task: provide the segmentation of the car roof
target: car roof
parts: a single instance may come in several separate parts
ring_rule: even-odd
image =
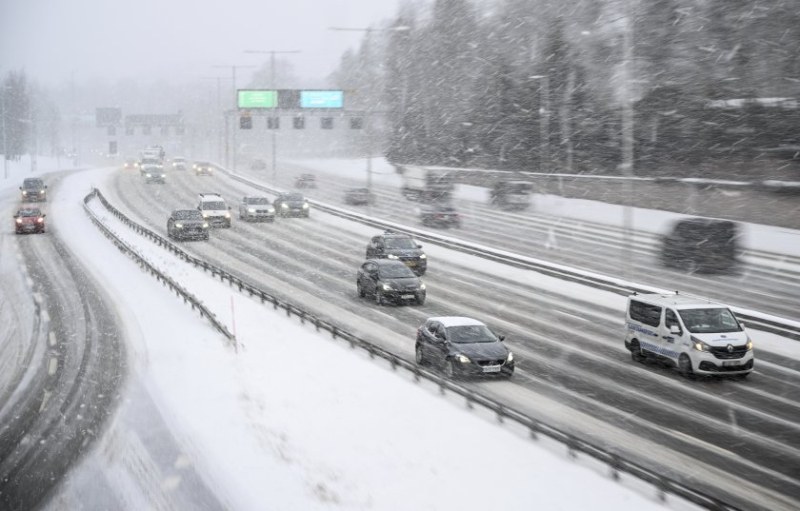
[[[638,294],[630,295],[628,299],[635,300],[655,305],[668,306],[678,309],[701,308],[713,308],[728,307],[724,305],[695,297],[677,294],[665,294],[653,293],[651,294]]]
[[[426,322],[430,322],[435,321],[440,323],[446,328],[458,326],[470,326],[481,325],[486,326],[483,322],[468,317],[450,316],[443,316],[441,317],[434,317],[428,318]]]
[[[43,180],[40,178],[25,178],[23,182],[23,184],[30,183],[34,183],[36,184],[43,183]]]

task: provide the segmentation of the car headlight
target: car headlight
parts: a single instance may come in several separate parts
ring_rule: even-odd
[[[45,192],[46,191],[42,190],[40,191],[39,192],[40,196],[41,195],[45,194]]]
[[[282,203],[281,206],[281,208],[286,209],[288,209],[288,204],[284,203]]]
[[[706,343],[694,337],[691,338],[693,344],[693,348],[698,351],[709,352],[710,350],[710,346]]]
[[[162,173],[161,176],[161,178],[165,178],[166,176],[167,175]]]
[[[420,283],[420,290],[426,290],[426,285],[424,283]]]
[[[26,191],[22,191],[22,195],[26,195],[29,193]]]
[[[268,211],[270,214],[274,214],[275,213],[275,209],[272,207],[271,206],[268,210]]]
[[[255,213],[256,211],[256,209],[254,208],[249,208],[246,210],[250,213]]]
[[[509,351],[508,356],[507,354],[506,362],[511,363],[509,362],[513,362],[514,358],[513,353]]]
[[[426,254],[422,254],[418,257],[421,259],[427,259],[427,258]]]
[[[383,284],[382,286],[383,290],[388,291],[394,290],[393,289],[393,287],[389,284]]]
[[[22,219],[18,218],[16,219],[16,223],[20,224],[22,223]]]
[[[210,225],[206,222],[205,222],[202,224],[203,228],[208,228],[209,226]]]
[[[397,255],[393,254],[388,254],[387,257],[389,259],[399,259],[399,257]]]
[[[183,228],[183,224],[181,223],[175,223],[175,227],[178,228]]]
[[[457,354],[455,357],[457,361],[463,364],[467,364],[471,362],[471,360],[466,356],[462,354]]]
[[[225,212],[224,216],[227,218],[230,218],[231,214],[230,216],[230,212]]]
[[[202,213],[203,218],[208,218],[209,215],[208,214],[204,212],[205,213]]]
[[[146,173],[146,177],[152,177],[150,173]]]
[[[308,203],[304,203],[302,207],[304,208],[302,209],[307,209],[309,208],[309,204]]]
[[[753,348],[753,341],[748,338],[746,345],[746,349],[747,351],[751,351]]]

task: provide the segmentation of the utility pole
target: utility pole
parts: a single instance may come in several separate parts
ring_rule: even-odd
[[[4,179],[8,179],[8,171],[7,136],[6,111],[6,95],[8,88],[3,81],[2,90],[2,118],[3,140],[3,159],[4,175]]]
[[[270,54],[270,89],[274,91],[276,86],[275,79],[275,54],[294,54],[301,53],[301,50],[245,50],[244,53],[255,54]],[[277,184],[277,139],[276,134],[277,126],[271,129],[271,149],[272,171],[272,180],[273,184]],[[280,117],[280,110],[278,105],[275,110]]]
[[[366,167],[367,177],[366,186],[370,195],[372,191],[372,131],[371,127],[372,101],[375,95],[370,93],[366,99],[366,109],[364,123],[364,128],[366,135]],[[366,61],[365,64],[369,65],[369,53],[371,41],[371,34],[374,32],[401,32],[408,31],[412,28],[408,26],[395,26],[381,29],[375,29],[371,27],[358,28],[344,27],[329,27],[330,30],[337,31],[365,32],[364,52]],[[369,86],[374,87],[374,82],[370,80]]]
[[[233,92],[232,95],[233,106],[231,112],[235,114],[237,110],[237,93],[236,72],[237,68],[252,68],[257,67],[250,65],[214,65],[215,68],[230,68],[232,75],[231,74]],[[236,129],[234,125],[232,132],[232,161],[231,170],[235,171],[236,167],[236,158],[237,154],[236,139]],[[226,134],[226,159],[225,164],[228,168],[228,153],[227,149],[228,145],[227,135],[228,117],[228,113],[225,114]]]

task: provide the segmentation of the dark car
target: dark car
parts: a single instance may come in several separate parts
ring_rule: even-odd
[[[187,168],[187,163],[185,158],[176,156],[172,160],[172,168],[175,170],[186,170]]]
[[[386,231],[383,233],[372,237],[366,248],[366,259],[389,259],[398,260],[404,263],[413,271],[418,275],[424,275],[427,269],[427,256],[422,250],[422,246],[418,244],[411,236],[393,231]]]
[[[273,203],[276,214],[282,217],[289,217],[293,216],[300,217],[309,217],[310,213],[310,207],[306,198],[301,193],[280,193]]]
[[[250,169],[253,170],[264,170],[268,167],[267,166],[266,162],[262,159],[255,159],[251,160],[250,165]]]
[[[497,375],[510,377],[514,374],[515,365],[513,353],[503,344],[504,336],[497,336],[483,323],[474,319],[463,317],[432,317],[417,329],[415,348],[416,362],[420,365],[432,365],[443,369],[448,378],[471,375]]]
[[[16,234],[31,233],[45,233],[45,223],[44,219],[46,215],[42,213],[39,208],[29,207],[27,208],[20,208],[13,217],[15,220],[15,230]]]
[[[262,221],[273,222],[275,219],[275,209],[267,197],[243,197],[239,211],[239,218],[246,221]]]
[[[47,200],[47,195],[46,191],[47,187],[41,178],[25,178],[22,185],[20,188],[22,200],[26,202],[42,202]]]
[[[295,178],[295,188],[316,188],[316,179],[314,174],[305,173],[301,174]]]
[[[144,178],[146,183],[157,183],[164,184],[166,181],[166,174],[162,166],[146,164],[141,166],[141,173]]]
[[[184,210],[173,210],[167,222],[167,230],[168,236],[177,240],[188,239],[198,239],[209,240],[209,224],[203,217],[202,213],[196,209],[186,209]]]
[[[398,304],[406,302],[412,302],[418,305],[424,304],[426,296],[426,286],[415,273],[400,261],[384,259],[377,259],[364,262],[358,271],[357,280],[357,291],[360,298],[371,295],[379,306],[388,302]]]
[[[203,175],[209,175],[207,176],[213,175],[213,167],[209,162],[199,161],[194,163],[193,167],[196,175],[198,176]]]
[[[695,218],[678,221],[674,224],[670,233],[662,238],[661,260],[666,267],[707,273],[728,271],[734,269],[738,262],[740,233],[738,225],[731,221],[700,218]]]
[[[458,228],[461,227],[461,219],[459,214],[454,207],[448,204],[431,204],[433,205],[423,206],[420,210],[420,219],[423,225],[431,227],[454,227]]]
[[[345,191],[344,200],[346,204],[355,205],[367,205],[375,203],[375,197],[368,188],[350,188]]]

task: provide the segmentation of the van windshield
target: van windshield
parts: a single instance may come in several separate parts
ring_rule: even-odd
[[[703,308],[701,309],[683,309],[678,311],[681,318],[687,329],[692,333],[716,333],[737,332],[743,330],[732,313],[728,308]]]

